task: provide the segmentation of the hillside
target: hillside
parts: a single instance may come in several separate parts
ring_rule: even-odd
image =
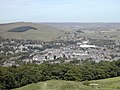
[[[89,83],[92,85],[90,86],[91,85],[87,86],[85,85],[81,82],[68,81],[52,80],[44,82],[40,82],[35,84],[36,83],[32,84],[16,89],[13,90],[120,90],[120,77],[116,77],[114,78],[110,78],[106,79],[98,80],[89,81]]]
[[[61,30],[51,26],[43,24],[32,23],[28,22],[18,22],[14,23],[6,24],[1,24],[0,27],[0,36],[5,38],[9,38],[22,39],[26,39],[39,40],[43,40],[47,41],[57,38],[59,36],[63,35],[64,33],[65,32]]]
[[[37,84],[32,84],[19,88],[14,90],[92,90],[92,88],[84,85],[82,83],[71,81],[66,81],[54,80],[50,80],[50,81],[35,83]]]
[[[120,77],[116,77],[112,78],[104,79],[98,80],[94,80],[90,81],[90,83],[94,83],[99,85],[96,87],[101,88],[98,90],[120,90]]]

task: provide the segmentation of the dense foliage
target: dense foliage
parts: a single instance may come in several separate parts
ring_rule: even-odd
[[[24,32],[30,29],[37,30],[36,28],[29,26],[22,26],[20,27],[15,28],[7,31],[11,32]]]
[[[102,61],[98,63],[91,61],[85,61],[80,64],[82,65],[68,64],[49,64],[45,63],[40,65],[32,64],[28,64],[17,67],[16,66],[8,67],[0,67],[0,89],[10,89],[19,87],[32,83],[54,79],[61,80],[81,81],[90,80],[94,80],[107,78],[112,77],[120,76],[120,60],[116,61],[109,62],[107,61]]]

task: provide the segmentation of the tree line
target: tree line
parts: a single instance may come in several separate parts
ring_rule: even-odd
[[[7,89],[7,90],[20,87],[28,84],[35,83],[39,82],[53,79],[60,80],[77,81],[94,80],[102,79],[107,78],[120,76],[120,60],[116,61],[109,62],[107,61],[102,61],[98,63],[97,63],[93,61],[86,60],[79,65],[73,64],[52,64],[44,63],[39,65],[35,64],[25,64],[18,67],[14,66],[10,67],[0,67],[0,89]]]

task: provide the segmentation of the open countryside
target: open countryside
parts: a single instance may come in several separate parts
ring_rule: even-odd
[[[0,90],[120,90],[120,10],[120,0],[0,0]]]

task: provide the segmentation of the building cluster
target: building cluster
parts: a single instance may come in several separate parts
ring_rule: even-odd
[[[99,40],[97,39],[95,40],[84,37],[77,36],[77,34],[75,33],[69,33],[65,36],[61,37],[60,36],[58,40],[48,42],[28,40],[24,40],[8,39],[4,39],[1,41],[0,42],[0,57],[2,62],[1,65],[6,66],[10,66],[14,64],[15,65],[19,65],[18,61],[25,63],[35,63],[40,64],[45,62],[52,63],[61,63],[61,62],[65,63],[69,63],[74,61],[81,62],[87,60],[91,60],[96,62],[105,61],[111,61],[120,59],[120,41],[115,41],[109,40],[103,41],[105,40]]]
[[[115,50],[115,49],[108,48],[106,45],[106,47],[93,45],[93,44],[91,45],[89,40],[87,39],[86,41],[83,37],[83,39],[75,44],[71,44],[67,46],[63,46],[58,48],[54,48],[46,49],[42,51],[38,54],[37,54],[33,57],[33,61],[37,62],[38,63],[43,63],[45,61],[49,61],[51,63],[59,63],[61,62],[60,59],[64,59],[65,64],[66,63],[76,60],[81,61],[79,62],[86,60],[91,60],[97,62],[103,61],[107,61],[118,60],[120,57],[120,52]]]

